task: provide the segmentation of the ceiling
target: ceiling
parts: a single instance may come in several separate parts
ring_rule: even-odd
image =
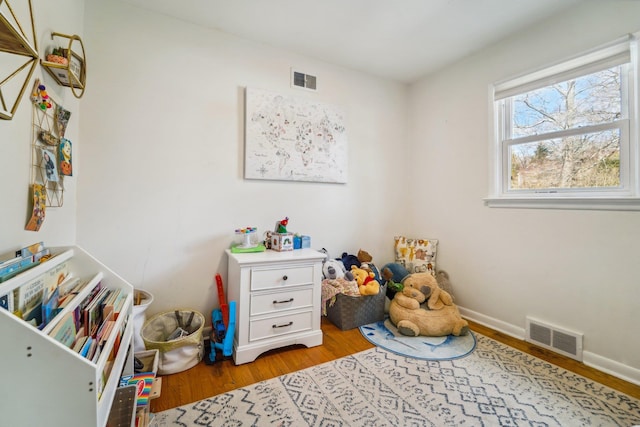
[[[408,83],[487,46],[527,26],[584,0],[165,0],[122,0],[128,3],[193,23],[222,31],[310,57],[382,77]]]

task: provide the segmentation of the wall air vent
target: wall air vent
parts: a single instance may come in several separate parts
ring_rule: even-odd
[[[315,91],[317,90],[317,77],[315,76],[291,69],[291,83],[292,87],[295,87]]]
[[[582,347],[583,335],[579,333],[569,331],[526,317],[526,341],[530,342],[576,360],[582,361]]]

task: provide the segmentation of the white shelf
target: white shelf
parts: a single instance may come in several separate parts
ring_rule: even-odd
[[[131,321],[134,287],[79,247],[52,248],[52,253],[57,254],[49,260],[15,277],[0,285],[0,295],[6,294],[67,261],[70,273],[89,282],[72,302],[41,331],[6,310],[0,309],[0,358],[3,362],[3,391],[0,396],[3,406],[12,410],[3,411],[2,425],[39,425],[92,426],[105,427],[121,375],[133,373],[133,353],[132,349],[133,325]],[[95,363],[83,357],[56,340],[48,334],[66,313],[73,311],[99,283],[102,287],[124,290],[127,296],[123,307],[116,321],[114,332],[122,330],[119,350],[113,359],[113,364],[108,377],[102,377],[109,362],[109,356],[116,344],[118,333],[111,333]]]

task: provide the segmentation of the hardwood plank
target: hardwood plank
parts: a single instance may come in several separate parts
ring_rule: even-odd
[[[158,412],[210,397],[228,391],[356,353],[374,347],[361,334],[357,328],[343,332],[326,318],[322,317],[323,344],[317,347],[291,346],[266,352],[259,356],[254,362],[236,366],[232,360],[224,360],[208,366],[203,362],[184,372],[163,376],[161,396],[151,401],[151,412]],[[579,374],[612,388],[640,399],[640,387],[628,382],[594,369],[574,360],[509,336],[474,322],[469,322],[472,330],[568,370]]]

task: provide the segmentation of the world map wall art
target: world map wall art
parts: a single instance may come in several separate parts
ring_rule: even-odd
[[[340,108],[306,99],[288,96],[260,89],[246,88],[245,155],[244,175],[245,179],[251,179],[347,183],[347,139],[345,125],[345,114]]]

